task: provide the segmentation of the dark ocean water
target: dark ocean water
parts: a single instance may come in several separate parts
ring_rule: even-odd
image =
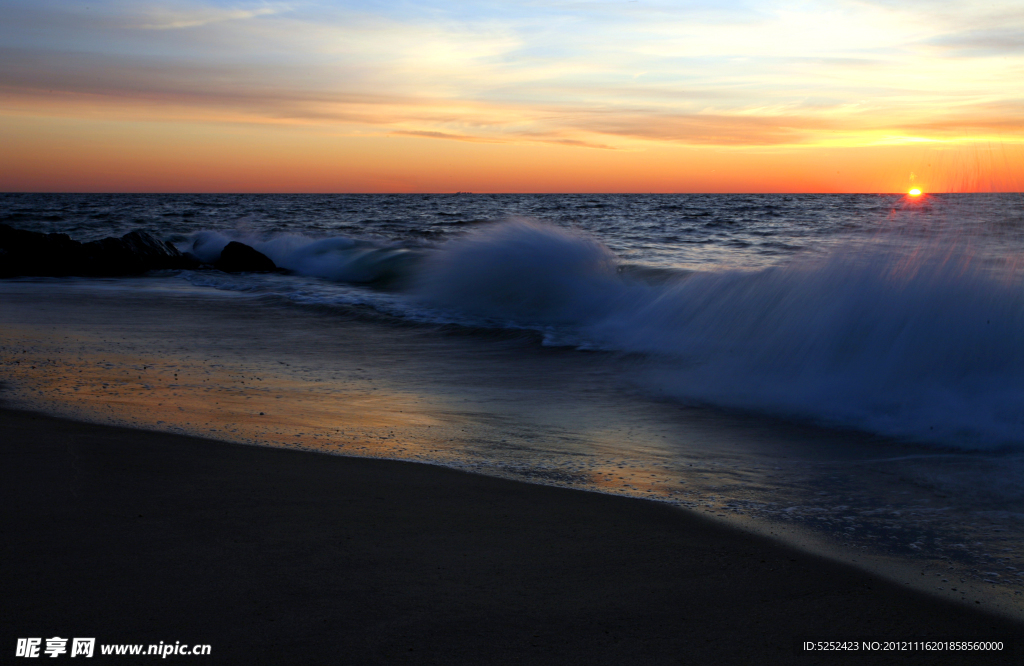
[[[402,349],[387,360],[411,387],[418,367],[500,425],[494,438],[425,457],[482,471],[598,489],[622,470],[639,470],[671,489],[658,497],[832,533],[853,547],[959,563],[963,576],[1009,583],[1024,564],[1024,198],[1018,194],[896,195],[76,195],[0,194],[0,224],[91,240],[144,229],[209,263],[231,239],[250,244],[289,271],[284,274],[226,274],[211,269],[122,279],[16,279],[5,286],[10,301],[95,312],[96,321],[130,320],[134,313],[160,311],[162,296],[140,301],[142,292],[177,294],[201,303],[202,328],[168,326],[166,336],[184,349],[214,349],[219,324],[212,295],[243,296],[265,361],[283,367],[301,350],[325,367],[356,354],[360,372],[375,365],[373,345],[346,346],[342,318],[358,318],[360,336]]]
[[[1024,446],[1024,211],[1020,194],[926,195],[917,199],[896,195],[64,195],[10,194],[0,197],[0,222],[21,228],[66,233],[83,242],[143,228],[212,263],[229,240],[247,242],[293,273],[287,276],[231,275],[208,271],[163,277],[213,289],[240,290],[339,309],[358,307],[414,322],[537,331],[546,344],[645,354],[663,362],[657,388],[680,399],[806,419],[960,449],[992,449]]]

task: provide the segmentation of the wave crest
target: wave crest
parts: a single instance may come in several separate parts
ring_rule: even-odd
[[[493,318],[534,322],[565,322],[578,323],[601,315],[609,304],[609,295],[622,287],[616,273],[617,259],[603,244],[585,235],[524,219],[513,219],[504,223],[490,226],[446,245],[427,259],[418,275],[416,294],[430,303]]]
[[[413,320],[490,321],[490,325],[541,329],[548,338],[592,348],[643,354],[649,359],[643,378],[653,390],[680,399],[815,421],[943,445],[980,449],[1024,445],[1024,281],[1019,270],[998,268],[972,254],[969,239],[878,238],[837,248],[824,257],[799,256],[786,265],[753,271],[653,271],[621,264],[610,250],[591,236],[530,220],[515,219],[481,228],[434,249],[409,249],[347,238],[312,239],[284,235],[250,244],[293,273],[345,282],[397,280],[408,298],[405,307]],[[192,252],[206,260],[231,240],[213,231],[195,237]],[[423,305],[440,316],[423,317]]]

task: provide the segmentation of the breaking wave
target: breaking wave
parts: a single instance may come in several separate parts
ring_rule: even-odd
[[[527,220],[512,220],[482,228],[432,249],[411,249],[343,238],[314,240],[284,235],[251,244],[280,265],[300,274],[345,282],[391,281],[400,285],[410,314],[428,308],[457,317],[484,318],[499,325],[561,331],[559,338],[586,347],[643,354],[648,360],[642,376],[652,389],[677,399],[791,417],[958,448],[983,449],[1024,445],[1024,280],[1019,269],[993,265],[973,253],[968,239],[873,239],[840,246],[824,257],[799,256],[784,265],[753,271],[728,270],[688,272],[625,266],[600,241],[580,233]],[[191,252],[207,261],[230,240],[212,231],[196,236]]]
[[[786,265],[755,271],[718,271],[678,274],[675,280],[650,280],[624,270],[606,248],[591,238],[560,229],[519,221],[484,230],[444,249],[428,261],[419,283],[424,295],[439,304],[493,317],[573,324],[580,335],[604,349],[646,353],[652,360],[645,375],[654,387],[680,399],[782,415],[963,448],[989,448],[1024,444],[1024,284],[1019,271],[993,267],[972,255],[968,241],[866,241],[838,249],[827,256],[798,258]]]

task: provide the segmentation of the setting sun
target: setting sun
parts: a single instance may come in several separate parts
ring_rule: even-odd
[[[908,194],[911,196],[918,196],[922,194],[921,190],[917,188],[912,188],[914,189],[909,190]]]

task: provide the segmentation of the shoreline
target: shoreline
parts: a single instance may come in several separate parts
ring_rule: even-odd
[[[217,292],[213,294],[143,280],[111,287],[84,282],[56,292],[20,282],[5,290],[3,361],[10,385],[8,406],[86,422],[332,454],[420,462],[495,477],[604,493],[654,499],[878,575],[969,606],[976,602],[1021,623],[1021,584],[1024,568],[1001,517],[976,510],[1009,507],[987,501],[951,517],[944,493],[922,482],[950,473],[949,466],[892,468],[886,461],[895,451],[855,435],[710,411],[687,410],[621,389],[617,365],[604,358],[543,349],[521,342],[444,336],[432,331],[324,316],[297,308],[259,307],[258,299]],[[999,484],[1009,481],[994,459],[974,473]],[[912,482],[886,486],[896,470]]]
[[[3,584],[9,644],[24,636],[96,636],[98,643],[186,642],[211,644],[213,663],[317,663],[340,658],[349,663],[722,663],[809,663],[818,655],[796,652],[798,639],[875,638],[885,640],[1004,638],[1015,644],[1005,653],[972,654],[971,663],[1014,663],[1024,625],[902,586],[870,573],[658,502],[515,481],[412,462],[330,455],[87,423],[0,408],[4,469],[6,563],[17,574]],[[904,653],[907,663],[964,663],[962,653]],[[887,654],[834,655],[836,663],[887,663]]]

